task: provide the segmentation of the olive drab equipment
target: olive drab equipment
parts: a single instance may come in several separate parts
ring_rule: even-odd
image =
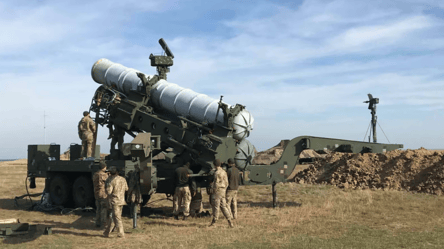
[[[106,59],[101,59],[94,63],[91,73],[93,80],[100,85],[93,96],[89,112],[94,112],[95,123],[102,126],[111,124],[123,130],[126,135],[134,138],[130,143],[123,143],[121,150],[113,150],[111,154],[105,158],[107,165],[117,167],[123,176],[128,176],[129,172],[137,172],[138,186],[129,186],[140,190],[144,204],[152,193],[160,193],[173,194],[175,189],[173,181],[174,170],[188,161],[198,188],[207,188],[210,183],[211,173],[214,168],[212,162],[216,159],[226,162],[230,158],[234,158],[236,166],[241,172],[241,185],[274,185],[279,182],[286,182],[299,163],[299,154],[306,149],[362,153],[370,150],[376,153],[402,148],[401,144],[384,144],[306,136],[301,136],[285,142],[285,147],[281,159],[270,165],[252,165],[255,148],[247,139],[254,127],[254,118],[243,104],[232,105],[219,100],[167,81],[167,76],[173,63],[174,56],[164,40],[160,38],[159,42],[164,51],[163,55],[150,55],[149,59],[157,74],[149,75]],[[61,148],[36,147],[28,157],[28,176],[33,177],[46,177],[45,191],[51,193],[51,200],[58,205],[67,205],[73,198],[75,205],[80,206],[91,204],[94,198],[90,181],[91,176],[99,167],[99,157],[92,161],[70,160],[72,161],[48,160],[53,156],[53,151]],[[163,154],[163,159],[153,160],[158,154]]]

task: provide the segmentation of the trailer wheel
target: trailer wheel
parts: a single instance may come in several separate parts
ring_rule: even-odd
[[[151,195],[145,194],[143,194],[142,197],[142,207],[146,205],[147,204],[151,197]]]
[[[92,206],[94,201],[94,196],[92,180],[84,176],[80,176],[74,181],[73,188],[73,196],[74,202],[76,207],[81,207]]]
[[[53,204],[59,206],[63,206],[68,203],[70,197],[71,191],[71,183],[70,183],[68,178],[64,175],[59,174],[54,176],[50,182],[49,192],[50,194],[50,198]]]

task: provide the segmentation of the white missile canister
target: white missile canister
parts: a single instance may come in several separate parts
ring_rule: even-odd
[[[204,94],[200,94],[195,92],[190,89],[184,88],[176,84],[168,82],[165,80],[159,80],[152,88],[151,92],[152,104],[156,107],[178,116],[183,116],[191,120],[202,123],[224,123],[224,118],[222,110],[218,110],[218,100],[212,98]],[[92,77],[94,81],[100,84],[104,84],[110,87],[115,87],[120,91],[127,94],[132,90],[140,91],[143,84],[137,74],[138,70],[126,67],[120,64],[112,62],[107,59],[100,59],[92,66]],[[234,117],[234,123],[233,127],[235,130],[233,133],[233,138],[240,140],[249,136],[252,129],[254,120],[251,114],[244,108],[238,115]]]

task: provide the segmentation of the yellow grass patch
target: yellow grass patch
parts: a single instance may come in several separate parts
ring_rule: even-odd
[[[221,216],[215,227],[209,228],[211,217],[177,221],[165,215],[155,215],[138,219],[139,229],[132,229],[132,220],[127,217],[123,218],[126,235],[125,239],[101,237],[103,231],[94,227],[94,213],[77,213],[69,215],[51,214],[26,210],[30,205],[29,200],[19,200],[19,209],[14,206],[14,197],[25,194],[26,160],[19,161],[0,163],[0,188],[0,219],[15,218],[38,226],[36,234],[5,238],[0,244],[1,248],[182,248],[333,248],[393,248],[405,246],[412,248],[438,247],[444,243],[443,236],[444,197],[440,196],[395,191],[339,189],[333,186],[323,185],[303,185],[291,183],[277,185],[278,197],[278,208],[271,208],[271,186],[242,186],[239,192],[239,215],[234,229],[229,228],[226,220]],[[161,209],[167,213],[171,212],[172,203],[161,194],[156,194],[150,200],[149,207]],[[30,190],[31,193],[43,192],[44,179],[37,179],[37,189]],[[53,235],[41,235],[45,226],[52,226]],[[203,193],[204,207],[209,209],[208,196]],[[32,198],[36,202],[40,198]]]

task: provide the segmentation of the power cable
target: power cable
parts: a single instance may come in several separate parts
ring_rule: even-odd
[[[26,190],[29,197],[30,202],[31,200],[31,205],[33,205],[33,202],[29,193],[28,186],[28,177],[26,177],[25,182]]]
[[[157,200],[152,201],[146,204],[148,206],[150,204],[161,201],[165,200],[174,201],[172,200],[171,199],[167,197],[168,198],[165,198]]]
[[[74,212],[79,210],[84,211],[88,211],[93,212],[95,209],[91,207],[83,207],[85,208],[80,207],[78,208],[73,209],[69,208],[63,208],[60,213],[63,215],[67,215]]]

